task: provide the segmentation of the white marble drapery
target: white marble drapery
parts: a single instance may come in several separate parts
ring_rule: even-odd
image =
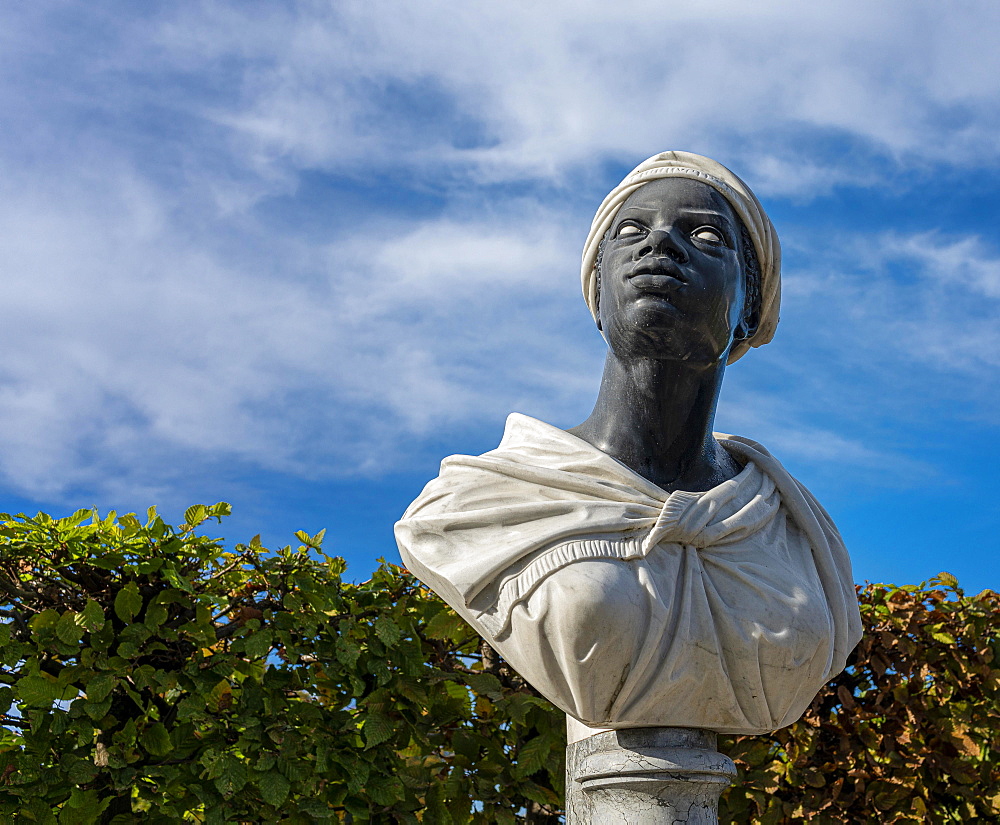
[[[737,436],[715,435],[744,468],[736,477],[704,493],[666,492],[579,438],[530,417],[512,414],[499,448],[480,456],[451,456],[395,527],[400,550],[406,565],[488,639],[525,679],[574,718],[595,727],[678,726],[747,734],[771,731],[796,721],[825,681],[841,670],[862,632],[849,559],[835,526],[815,499],[760,445]]]

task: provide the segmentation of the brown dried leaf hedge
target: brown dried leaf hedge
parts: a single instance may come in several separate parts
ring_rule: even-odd
[[[867,585],[859,590],[865,634],[846,671],[828,683],[799,722],[768,737],[737,737],[721,744],[740,766],[739,784],[729,791],[723,805],[725,822],[895,823],[1000,822],[1000,595],[990,590],[967,597],[950,574],[944,573],[922,586]]]

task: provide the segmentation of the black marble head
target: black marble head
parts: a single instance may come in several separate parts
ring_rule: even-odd
[[[651,181],[632,194],[619,211],[602,242],[598,262],[598,325],[612,349],[620,358],[650,358],[684,362],[693,367],[724,363],[733,343],[753,336],[760,316],[760,268],[749,234],[727,200],[714,188],[697,180],[669,178]]]

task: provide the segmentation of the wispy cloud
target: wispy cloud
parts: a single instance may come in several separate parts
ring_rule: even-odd
[[[407,442],[433,425],[480,420],[485,413],[544,395],[542,409],[555,410],[576,387],[552,386],[538,364],[572,365],[577,358],[561,331],[578,307],[574,279],[563,277],[576,258],[557,219],[519,210],[512,216],[484,216],[481,223],[445,218],[356,219],[336,242],[316,245],[272,234],[256,223],[240,228],[239,239],[213,244],[187,230],[187,220],[169,215],[152,191],[105,172],[101,186],[65,199],[57,192],[28,198],[11,192],[0,207],[0,256],[4,263],[7,316],[0,338],[5,357],[0,373],[0,462],[9,485],[40,497],[82,487],[137,484],[151,489],[167,455],[198,463],[227,456],[273,470],[309,475],[389,469],[404,458]],[[243,246],[238,256],[227,252],[234,243]]]
[[[808,463],[815,472],[839,472],[851,466],[871,483],[902,485],[940,481],[950,471],[921,456],[925,442],[940,443],[951,429],[965,430],[970,420],[1000,424],[997,414],[1000,390],[995,380],[998,348],[1000,249],[977,236],[940,233],[818,233],[802,231],[790,237],[790,244],[811,247],[814,270],[790,272],[784,291],[782,321],[775,343],[748,356],[728,374],[729,396],[724,396],[720,416],[726,424],[777,447],[794,461]]]
[[[809,273],[798,273],[788,297],[794,304],[824,309],[826,323],[809,313],[813,334],[826,342],[828,349],[855,353],[880,369],[889,363],[933,370],[945,374],[982,375],[999,365],[1000,328],[996,322],[1000,314],[1000,248],[977,235],[925,231],[913,233],[860,231],[831,239],[812,238],[815,261],[825,261]]]
[[[355,168],[369,164],[431,175],[473,175],[490,179],[553,179],[561,181],[602,159],[629,160],[647,155],[652,147],[701,147],[753,172],[767,192],[805,194],[842,182],[872,181],[888,158],[907,164],[996,163],[999,155],[993,128],[998,113],[1000,58],[989,43],[1000,17],[995,4],[977,3],[941,16],[940,7],[928,2],[842,3],[835,6],[771,3],[767,5],[627,2],[612,5],[550,2],[542,15],[530,4],[488,4],[349,2],[334,5],[299,3],[247,20],[229,3],[172,12],[152,33],[158,55],[178,57],[172,68],[216,73],[222,65],[240,66],[238,94],[205,112],[234,131],[234,138],[255,164]],[[817,154],[816,137],[831,142],[830,151]]]
[[[185,469],[229,461],[305,477],[400,468],[425,435],[441,427],[474,427],[512,408],[571,424],[595,392],[602,351],[578,296],[577,257],[591,210],[615,174],[655,150],[684,147],[720,156],[773,200],[800,203],[845,186],[864,187],[933,165],[995,167],[1000,55],[987,42],[1000,24],[1000,6],[978,2],[946,15],[928,2],[820,4],[575,3],[523,4],[372,2],[257,4],[211,2],[138,10],[135,5],[24,4],[5,9],[0,34],[7,58],[0,93],[8,128],[0,132],[0,250],[6,318],[0,333],[0,466],[7,486],[41,498],[82,490],[155,492],[182,482]],[[730,420],[802,457],[874,467],[887,455],[869,406],[853,397],[858,374],[890,372],[899,392],[876,409],[895,411],[920,383],[898,365],[917,364],[947,383],[954,368],[979,376],[997,363],[998,251],[969,234],[884,233],[840,239],[864,255],[842,257],[790,279],[780,343],[731,375]],[[329,231],[308,231],[275,219],[286,202],[302,206],[304,176],[321,173],[334,179]],[[767,381],[778,405],[768,409],[748,393]],[[386,208],[408,197],[436,208]]]

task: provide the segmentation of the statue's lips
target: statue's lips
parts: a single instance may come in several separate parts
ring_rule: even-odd
[[[628,277],[629,283],[639,291],[648,293],[668,295],[673,293],[687,282],[676,271],[660,267],[646,267],[639,269],[633,274]]]

